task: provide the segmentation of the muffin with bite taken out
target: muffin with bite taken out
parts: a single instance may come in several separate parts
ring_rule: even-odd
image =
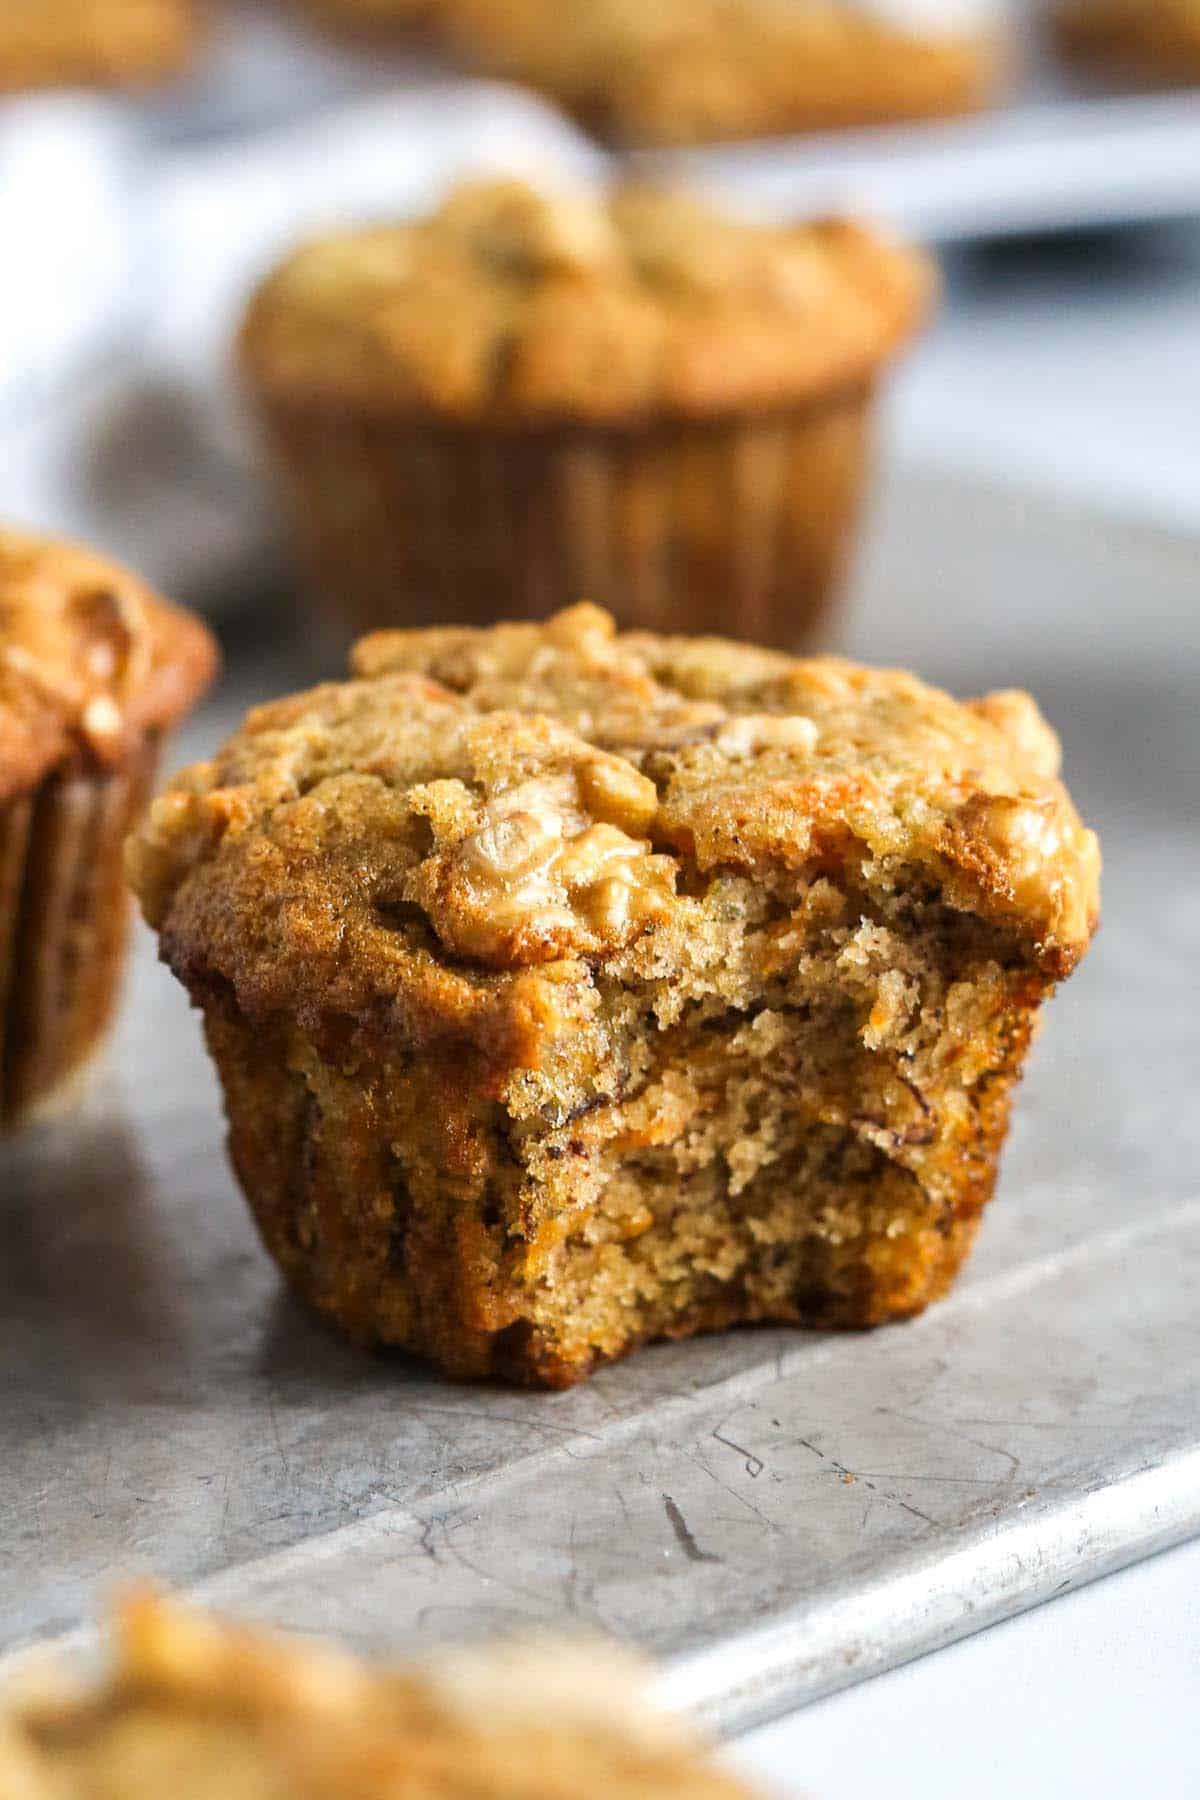
[[[946,1291],[968,1252],[995,1179],[1012,1097],[1043,1001],[1084,954],[1097,918],[1099,851],[1058,777],[1058,743],[1029,696],[1007,691],[960,703],[911,675],[711,639],[618,632],[608,615],[581,605],[540,624],[380,633],[357,646],[355,676],[257,709],[217,755],[170,786],[130,846],[130,873],[166,960],[200,1009],[225,1096],[232,1158],[266,1245],[296,1289],[359,1341],[405,1347],[455,1374],[565,1387],[644,1342],[757,1321],[864,1327],[915,1313]]]

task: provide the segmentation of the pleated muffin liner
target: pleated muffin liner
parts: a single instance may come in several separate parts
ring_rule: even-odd
[[[13,1129],[66,1095],[103,1036],[118,997],[129,923],[129,903],[123,868],[123,842],[145,803],[158,761],[158,740],[146,742],[121,770],[51,774],[35,791],[0,804],[0,1133]]]
[[[499,618],[536,618],[583,598],[608,607],[624,627],[730,635],[787,648],[811,646],[825,626],[851,550],[869,458],[873,394],[863,389],[785,414],[659,424],[640,429],[483,430],[325,409],[267,405],[266,423],[288,488],[298,537],[320,593],[338,618],[355,629],[438,623],[491,624]]]

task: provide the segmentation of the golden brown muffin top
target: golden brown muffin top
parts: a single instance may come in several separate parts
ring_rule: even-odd
[[[462,186],[431,216],[412,223],[369,226],[323,237],[299,248],[269,277],[252,302],[241,335],[241,357],[254,386],[279,401],[413,412],[507,424],[584,420],[617,423],[651,415],[702,415],[793,404],[862,383],[914,328],[928,307],[933,285],[928,262],[861,226],[836,220],[778,229],[730,219],[678,194],[626,188],[605,199],[549,197],[516,180]]]
[[[332,683],[255,710],[215,758],[175,779],[130,847],[130,875],[167,958],[186,983],[230,983],[244,1010],[371,1021],[404,1038],[507,1030],[514,1003],[510,986],[497,1024],[498,985],[538,973],[518,988],[536,1010],[552,984],[624,966],[635,949],[646,968],[679,966],[702,929],[704,896],[732,872],[785,894],[815,875],[887,867],[896,883],[1006,926],[1016,954],[1052,977],[1067,972],[1085,949],[1098,912],[1099,849],[1057,778],[1058,742],[1029,697],[1012,691],[961,704],[905,672],[874,670],[831,658],[804,660],[719,640],[618,634],[609,615],[584,604],[538,625],[380,633],[358,644],[355,681]]]
[[[59,765],[114,765],[145,733],[171,726],[203,691],[215,672],[217,656],[214,640],[198,620],[158,598],[128,570],[84,548],[0,526],[0,802],[29,789]]]
[[[145,1596],[126,1605],[119,1618],[118,1660],[104,1684],[92,1692],[49,1691],[31,1696],[0,1720],[0,1790],[14,1800],[84,1800],[93,1796],[169,1796],[177,1800],[468,1800],[718,1800],[749,1800],[749,1790],[711,1764],[682,1725],[653,1710],[646,1695],[651,1671],[607,1644],[519,1645],[446,1655],[421,1668],[372,1668],[330,1648],[282,1641],[220,1622],[177,1604]]]

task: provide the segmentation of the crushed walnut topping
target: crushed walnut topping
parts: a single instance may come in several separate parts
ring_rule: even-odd
[[[293,959],[303,979],[345,981],[352,939],[370,979],[393,984],[413,933],[432,936],[451,957],[492,970],[614,957],[664,931],[686,934],[694,895],[732,875],[762,884],[864,865],[940,892],[948,904],[1008,923],[1046,969],[1062,973],[1083,951],[1097,914],[1099,848],[1048,765],[1051,735],[1029,699],[960,703],[901,671],[878,671],[834,659],[797,659],[724,642],[620,635],[596,608],[576,607],[541,625],[376,634],[357,653],[360,677],[259,708],[213,761],[176,780],[133,846],[131,868],[150,918],[242,980],[274,980],[275,961]],[[911,990],[899,980],[880,988],[867,1029],[881,1043],[903,1031]],[[239,911],[268,920],[261,932],[233,932]]]

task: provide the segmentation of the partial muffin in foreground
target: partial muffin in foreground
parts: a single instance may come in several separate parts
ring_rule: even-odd
[[[467,185],[423,221],[351,231],[301,247],[269,278],[252,303],[241,336],[241,362],[287,485],[296,530],[319,585],[336,611],[359,627],[545,615],[567,594],[587,594],[629,625],[721,631],[793,647],[810,640],[846,562],[868,460],[873,395],[882,374],[928,310],[934,281],[924,258],[863,227],[836,221],[777,229],[732,220],[677,194],[625,189],[606,200],[550,198],[517,181]]]
[[[1096,918],[1099,852],[1059,780],[1056,739],[1027,695],[1004,692],[961,704],[907,674],[699,639],[615,635],[607,615],[583,605],[538,626],[380,634],[357,647],[357,677],[257,709],[214,759],[176,780],[131,846],[131,874],[164,956],[200,1008],[225,1093],[232,1158],[268,1247],[296,1288],[355,1337],[423,1353],[452,1373],[566,1386],[643,1341],[755,1321],[863,1326],[917,1312],[945,1290],[966,1253],[995,1178],[1010,1102],[1041,1002],[1084,952]]]
[[[1195,0],[1061,0],[1052,11],[1052,29],[1067,57],[1115,74],[1164,86],[1200,82],[1200,4]]]
[[[749,1790],[717,1766],[703,1745],[681,1722],[656,1709],[648,1696],[653,1670],[607,1643],[521,1644],[450,1653],[405,1668],[365,1664],[331,1647],[285,1640],[215,1620],[177,1603],[145,1597],[127,1603],[118,1616],[116,1658],[108,1675],[92,1687],[44,1686],[0,1712],[0,1792],[12,1800],[268,1800],[569,1800],[752,1800]]]
[[[985,105],[1002,83],[1011,39],[1004,8],[987,0],[957,0],[931,8],[920,0],[642,0],[591,0],[590,5],[564,6],[557,0],[441,0],[440,15],[445,35],[471,62],[539,88],[607,135],[642,144],[686,144],[959,114]]]
[[[215,646],[201,623],[157,598],[129,572],[83,548],[0,527],[0,1134],[55,1096],[96,1046],[115,1003],[127,932],[128,900],[123,874],[123,842],[150,792],[164,736],[205,688],[215,668]]]
[[[5,0],[0,9],[0,92],[63,85],[124,85],[151,81],[175,72],[183,63],[193,43],[195,20],[190,0]]]

